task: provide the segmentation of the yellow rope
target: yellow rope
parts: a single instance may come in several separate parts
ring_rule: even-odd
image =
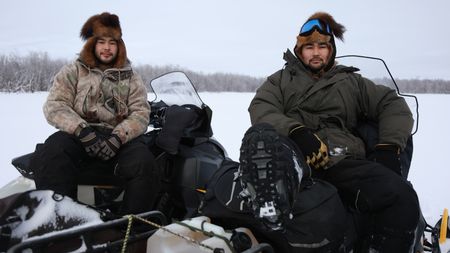
[[[128,223],[126,232],[122,247],[121,253],[125,253],[131,229],[133,220],[133,216],[132,215],[128,215],[124,217],[128,217]]]

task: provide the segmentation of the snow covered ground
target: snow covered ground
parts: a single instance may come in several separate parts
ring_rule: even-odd
[[[410,175],[410,179],[417,190],[425,217],[432,226],[439,218],[443,208],[450,208],[450,183],[450,170],[449,163],[445,159],[448,154],[447,145],[450,145],[450,134],[448,128],[450,121],[448,110],[450,106],[450,95],[419,94],[419,131],[414,137],[414,155]],[[10,163],[13,158],[33,151],[36,143],[44,141],[55,129],[48,125],[42,113],[42,106],[48,93],[20,94],[12,94],[0,93],[0,107],[2,122],[0,126],[0,139],[2,143],[0,155],[0,187],[15,179],[19,174]],[[201,93],[202,100],[213,109],[213,125],[214,135],[224,146],[232,159],[237,160],[239,155],[239,149],[242,136],[250,124],[247,109],[249,103],[253,96],[253,93]],[[154,97],[149,93],[149,99]]]

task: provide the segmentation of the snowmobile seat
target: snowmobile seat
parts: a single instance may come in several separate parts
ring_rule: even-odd
[[[82,171],[78,177],[77,181],[78,183],[78,200],[86,204],[93,205],[102,208],[102,207],[109,208],[118,204],[122,198],[123,188],[125,181],[122,179],[113,175],[113,168],[110,168],[100,161],[99,163],[92,163],[84,165]],[[24,177],[33,180],[34,178],[34,174],[29,165],[31,157],[34,153],[29,153],[13,159],[12,164]]]

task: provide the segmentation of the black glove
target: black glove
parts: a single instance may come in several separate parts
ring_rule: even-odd
[[[100,159],[104,160],[108,160],[114,157],[118,152],[122,144],[120,139],[116,134],[112,134],[101,142],[100,147],[101,148],[97,155]]]
[[[328,149],[327,147],[316,134],[314,134],[312,130],[306,127],[299,126],[294,128],[290,131],[289,136],[297,145],[302,152],[306,159],[307,164],[316,169],[324,168],[327,163],[329,162]]]
[[[98,153],[100,150],[100,146],[101,140],[97,135],[95,131],[92,127],[87,126],[87,127],[82,128],[77,137],[78,137],[82,144],[87,154],[91,157],[96,157]]]
[[[375,146],[375,150],[368,156],[368,160],[370,160],[381,164],[397,173],[397,174],[402,175],[401,169],[400,156],[400,150],[398,146],[397,145],[389,144],[379,144]]]

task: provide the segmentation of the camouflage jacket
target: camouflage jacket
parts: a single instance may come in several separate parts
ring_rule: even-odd
[[[85,122],[92,126],[99,128],[112,130],[112,133],[118,134],[123,144],[142,134],[147,130],[149,119],[150,108],[147,99],[147,91],[140,76],[132,70],[129,64],[125,67],[121,69],[106,69],[105,71],[95,68],[90,68],[84,64],[79,59],[71,64],[64,66],[54,78],[53,84],[43,108],[45,117],[50,124],[61,130],[72,135],[81,123]]]

